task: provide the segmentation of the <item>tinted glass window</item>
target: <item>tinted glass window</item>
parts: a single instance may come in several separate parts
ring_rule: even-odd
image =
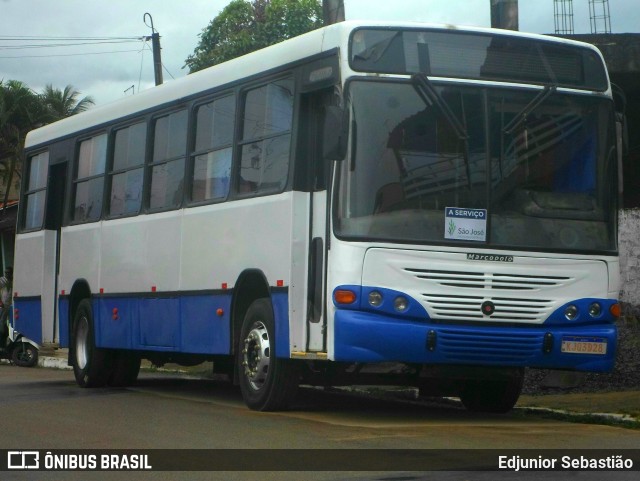
[[[37,229],[41,228],[43,224],[49,159],[49,152],[43,152],[29,158],[27,177],[28,175],[27,191],[25,195],[26,208],[25,206],[24,228],[27,230]]]
[[[188,115],[185,109],[160,118],[155,121],[153,160],[151,167],[151,180],[149,204],[150,208],[156,210],[180,207],[183,195]]]
[[[615,139],[612,102],[605,98],[557,92],[531,108],[532,101],[546,91],[525,89],[433,84],[437,97],[463,127],[462,136],[455,132],[451,118],[442,107],[421,97],[414,83],[357,80],[348,84],[347,96],[350,101],[352,124],[352,157],[339,165],[335,227],[337,235],[365,240],[374,239],[395,242],[455,245],[466,243],[497,248],[547,250],[579,252],[592,251],[615,252],[617,209]]]
[[[184,167],[184,158],[177,160],[157,165],[152,168],[152,179],[151,184],[150,209],[177,208],[180,204],[182,199]]]
[[[293,114],[293,82],[290,78],[271,83],[250,91],[245,94],[244,105],[243,131],[241,145],[241,159],[239,192],[244,193],[280,192],[286,184],[288,171],[291,136],[291,129]]]
[[[233,134],[235,122],[235,96],[228,96],[198,107],[196,119],[196,134],[194,164],[192,184],[192,200],[197,202],[210,200],[223,199],[227,197],[231,172]]]
[[[30,191],[40,189],[46,187],[46,183],[47,177],[49,156],[48,152],[44,152],[31,158],[30,161],[28,176],[28,190]]]
[[[153,162],[157,162],[176,157],[184,156],[185,152],[187,136],[186,137],[187,123],[187,111],[183,110],[155,120],[155,126]]]
[[[72,216],[73,221],[83,222],[94,221],[100,219],[102,211],[104,180],[107,146],[107,134],[103,134],[80,142],[77,170],[74,189],[74,210]]]
[[[146,123],[142,122],[117,131],[115,137],[113,160],[113,171],[123,170],[135,166],[143,164],[145,156],[146,130]]]
[[[471,32],[421,30],[360,29],[352,34],[350,49],[350,63],[354,70],[373,72],[409,74],[422,72],[430,76],[547,84],[604,91],[608,89],[608,81],[603,61],[593,49],[546,40]]]
[[[146,132],[146,123],[142,122],[120,130],[115,133],[113,168],[111,175],[111,187],[109,213],[112,216],[130,215],[139,212],[141,206],[143,183],[143,166],[145,158]]]
[[[81,142],[78,163],[77,179],[90,177],[96,175],[104,174],[106,157],[107,143],[107,135],[105,134]]]

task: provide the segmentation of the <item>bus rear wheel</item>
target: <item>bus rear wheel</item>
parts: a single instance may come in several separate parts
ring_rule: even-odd
[[[524,370],[520,370],[518,374],[512,377],[504,379],[488,380],[472,380],[466,381],[460,394],[460,398],[463,404],[469,411],[476,412],[499,413],[505,413],[511,410],[516,404],[521,393],[524,379]]]
[[[250,409],[262,411],[275,411],[285,409],[297,391],[299,380],[299,371],[294,361],[276,357],[275,342],[275,325],[272,304],[268,298],[262,298],[254,301],[248,309],[243,322],[236,357],[241,391],[245,402]]]
[[[72,364],[76,381],[79,386],[88,388],[104,386],[110,376],[111,364],[111,357],[109,351],[95,347],[95,329],[92,312],[92,308],[89,299],[83,299],[79,304],[74,317],[73,340],[73,347]]]

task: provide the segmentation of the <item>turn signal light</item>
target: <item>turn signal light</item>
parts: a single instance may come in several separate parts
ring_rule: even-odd
[[[347,290],[335,290],[334,293],[334,300],[336,304],[344,304],[342,305],[353,304],[356,300],[356,295],[353,291]]]
[[[616,318],[620,317],[621,313],[621,307],[619,303],[615,303],[610,306],[610,313]]]

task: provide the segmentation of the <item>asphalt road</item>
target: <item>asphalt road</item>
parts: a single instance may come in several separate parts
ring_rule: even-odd
[[[172,449],[212,450],[189,453],[215,464],[216,456],[233,467],[234,472],[111,472],[0,472],[0,479],[124,479],[230,479],[280,480],[285,479],[368,479],[391,480],[447,479],[539,479],[602,479],[603,472],[556,473],[514,472],[459,473],[401,469],[404,465],[385,450],[438,450],[418,453],[439,470],[486,468],[499,454],[528,449],[547,456],[549,450],[573,448],[572,455],[590,454],[589,450],[605,448],[614,452],[640,448],[640,431],[608,426],[569,423],[538,417],[532,414],[482,415],[469,413],[455,405],[419,405],[398,401],[392,402],[306,389],[290,411],[279,413],[261,413],[250,411],[244,406],[238,389],[225,382],[184,378],[158,373],[143,373],[136,387],[124,389],[82,389],[76,386],[72,372],[41,368],[27,369],[1,364],[0,369],[0,406],[3,422],[0,428],[0,450],[47,450],[128,449],[134,451]],[[308,462],[331,468],[332,459],[340,459],[342,470],[306,472],[270,470],[258,472],[243,471],[268,455],[274,455],[273,463],[291,468],[292,457],[308,457]],[[190,467],[182,453],[156,451],[154,459],[158,462],[170,461]],[[614,479],[634,479],[638,474],[617,471]],[[362,467],[362,462],[370,462],[376,469],[370,472],[352,471]],[[350,455],[355,457],[366,452],[364,460],[349,467]],[[262,451],[266,449],[305,449],[298,452]],[[471,449],[489,450],[476,457]],[[413,466],[410,451],[406,466]]]

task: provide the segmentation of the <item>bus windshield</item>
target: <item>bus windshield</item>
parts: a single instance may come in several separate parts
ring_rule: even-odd
[[[348,83],[348,95],[352,118],[350,158],[340,166],[336,223],[336,235],[345,238],[410,243],[451,244],[464,243],[487,247],[579,252],[584,251],[615,252],[616,186],[615,133],[611,130],[613,109],[610,99],[547,89],[533,89],[433,84],[438,97],[462,125],[457,129],[442,107],[420,93],[420,88],[410,81],[373,81],[362,79]],[[451,210],[473,212],[480,219],[470,224],[476,235],[457,235],[453,231],[454,217]]]

